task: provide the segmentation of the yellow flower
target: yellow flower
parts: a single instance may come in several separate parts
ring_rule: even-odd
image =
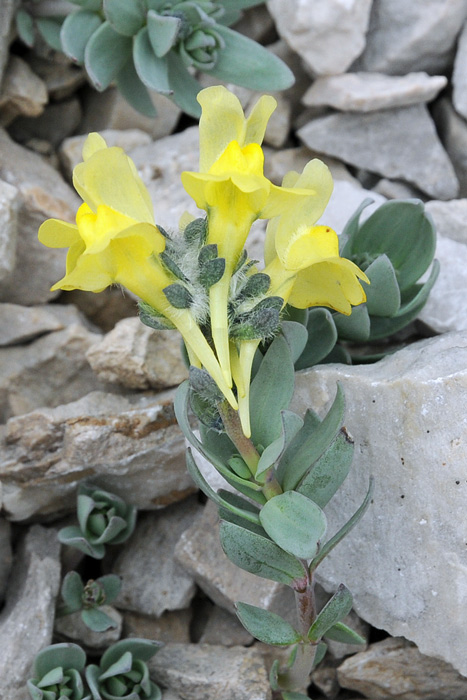
[[[231,276],[245,244],[251,225],[255,219],[275,217],[293,208],[303,200],[316,199],[315,208],[322,214],[332,190],[332,181],[330,177],[320,177],[310,185],[311,177],[300,185],[276,187],[263,174],[264,156],[260,145],[269,119],[277,103],[271,96],[262,96],[254,107],[249,117],[245,117],[239,100],[224,87],[218,86],[202,90],[197,97],[203,109],[200,124],[200,173],[186,172],[182,174],[182,182],[186,191],[192,196],[198,206],[206,210],[208,215],[208,229],[207,244],[217,244],[218,256],[226,260],[224,276],[210,289],[210,307],[212,335],[217,354],[227,382],[231,384],[227,304]]]
[[[155,224],[151,199],[132,162],[120,147],[108,148],[103,138],[96,134],[91,134],[86,141],[83,151],[84,162],[76,166],[73,176],[75,188],[84,200],[77,213],[75,225],[54,219],[46,221],[39,229],[39,241],[50,247],[69,247],[66,265],[66,274],[52,289],[79,289],[97,292],[114,283],[121,284],[170,320],[182,334],[194,362],[204,365],[233,407],[238,405],[230,388],[226,383],[218,362],[189,309],[176,309],[168,301],[163,290],[174,282],[174,278],[162,265],[158,256],[165,248],[165,239]]]

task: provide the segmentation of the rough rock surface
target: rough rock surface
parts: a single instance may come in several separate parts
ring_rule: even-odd
[[[27,534],[17,554],[11,577],[14,584],[11,588],[6,604],[0,615],[0,669],[1,687],[5,700],[24,700],[26,696],[25,687],[27,679],[31,677],[34,658],[41,649],[51,643],[52,638],[55,603],[59,588],[60,579],[59,544],[55,530],[35,525]]]
[[[2,506],[6,515],[12,520],[22,520],[35,515],[57,515],[74,510],[77,484],[83,479],[92,479],[94,483],[130,501],[140,509],[155,509],[180,500],[195,489],[186,471],[184,457],[185,447],[181,432],[176,424],[170,395],[163,394],[126,397],[98,392],[92,392],[78,401],[55,408],[43,408],[9,420],[4,428],[0,428],[0,449],[2,456],[0,467],[0,480],[3,484]]]
[[[15,267],[16,257],[18,218],[18,211],[20,200],[18,188],[0,179],[0,283],[9,276]]]
[[[437,126],[442,137],[443,144],[454,168],[458,180],[460,185],[459,190],[459,197],[467,197],[467,122],[459,116],[448,99],[442,97],[434,106],[433,113]]]
[[[336,382],[342,382],[347,404],[345,424],[355,441],[354,467],[342,488],[326,509],[332,533],[337,530],[360,504],[366,491],[370,474],[374,475],[376,484],[373,502],[362,520],[319,567],[319,578],[327,590],[334,590],[342,581],[353,591],[356,613],[373,625],[414,641],[422,653],[439,657],[452,664],[462,673],[467,674],[466,656],[467,632],[462,613],[467,593],[467,526],[465,518],[465,500],[467,491],[466,420],[464,408],[467,383],[467,333],[447,334],[414,344],[375,364],[358,366],[325,365],[297,374],[294,409],[301,413],[310,406],[319,411],[328,406],[335,394]],[[436,634],[427,634],[427,630],[436,630]]]
[[[453,88],[452,98],[455,109],[462,117],[467,118],[467,24],[466,22],[459,37],[452,78]]]
[[[467,218],[467,199],[460,199],[447,202],[432,200],[426,203],[425,210],[432,216],[438,234],[444,237],[450,238],[456,242],[467,244],[467,228],[466,224]]]
[[[160,682],[179,694],[185,700],[206,700],[206,698],[222,698],[222,700],[271,700],[271,692],[264,663],[259,653],[242,647],[226,648],[214,645],[198,645],[166,644],[148,663],[149,669]]]
[[[368,25],[371,6],[371,0],[329,0],[325,3],[311,3],[306,0],[292,0],[286,3],[281,0],[268,0],[268,8],[274,18],[278,32],[294,51],[299,54],[313,74],[323,75],[344,72],[361,53],[365,45],[365,35]]]
[[[194,580],[174,558],[174,548],[182,533],[191,525],[194,518],[201,508],[195,497],[169,507],[158,513],[148,513],[140,517],[134,533],[125,545],[114,563],[112,571],[122,577],[122,588],[118,601],[119,608],[133,611],[143,615],[159,617],[163,612],[187,608],[195,592]]]
[[[357,654],[345,660],[338,670],[339,683],[343,687],[357,691],[372,700],[388,700],[393,697],[399,700],[464,700],[467,696],[467,678],[461,676],[447,663],[421,654],[417,648],[402,638],[389,638],[372,645],[365,651]]]
[[[14,120],[17,115],[23,115],[31,117],[36,117],[42,113],[48,100],[47,90],[43,81],[32,71],[27,63],[15,55],[11,55],[7,64],[3,81],[0,99],[0,121],[2,125],[7,125]]]
[[[83,622],[80,611],[55,619],[54,632],[60,640],[75,643],[86,649],[94,650],[102,652],[112,644],[116,643],[121,638],[122,630],[123,618],[117,609],[109,605],[103,605],[99,609],[114,620],[115,626],[107,630],[96,632],[92,630]]]
[[[380,174],[389,178],[399,178],[414,184],[419,188],[434,198],[444,200],[456,197],[458,190],[458,182],[450,161],[439,140],[433,123],[425,106],[420,104],[411,106],[360,115],[348,113],[340,113],[312,120],[298,131],[298,136],[309,148],[337,157],[351,164]]]
[[[86,356],[97,377],[102,381],[119,384],[131,389],[160,389],[178,385],[188,377],[188,371],[181,357],[180,334],[175,330],[158,331],[148,328],[137,318],[129,318],[121,321],[99,342],[90,347]]]
[[[344,111],[368,112],[383,109],[406,106],[423,102],[430,102],[447,84],[447,78],[443,76],[429,76],[425,72],[411,73],[404,76],[390,76],[379,73],[356,72],[317,78],[302,98],[303,105],[316,107],[327,106]]]
[[[378,71],[395,75],[402,75],[413,70],[424,70],[432,74],[444,72],[449,66],[453,53],[456,40],[467,14],[467,3],[463,0],[418,0],[408,3],[403,0],[374,0],[366,40],[366,48],[354,67],[359,70]]]
[[[3,602],[10,574],[12,563],[11,527],[10,522],[5,519],[0,517],[0,602]]]

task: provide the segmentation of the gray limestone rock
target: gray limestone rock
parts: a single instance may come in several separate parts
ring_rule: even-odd
[[[22,116],[15,119],[9,130],[11,136],[18,142],[28,145],[38,140],[50,144],[56,148],[66,138],[75,133],[81,121],[82,115],[81,104],[77,97],[73,96],[65,100],[47,105],[42,114],[36,117]]]
[[[439,235],[449,238],[460,243],[467,244],[467,199],[459,199],[447,202],[432,200],[426,203],[425,207],[427,211],[432,217]]]
[[[454,109],[449,99],[443,98],[436,102],[433,111],[433,115],[437,125],[444,146],[452,163],[459,182],[459,197],[467,197],[467,124],[465,120],[460,117]]]
[[[467,675],[466,657],[467,635],[464,612],[467,590],[467,525],[465,517],[465,501],[467,493],[466,425],[467,333],[459,331],[416,343],[375,364],[349,367],[337,364],[325,365],[297,373],[295,395],[292,408],[300,414],[310,407],[320,412],[328,408],[335,394],[337,381],[341,382],[346,398],[345,426],[356,442],[354,465],[345,483],[326,508],[331,535],[338,530],[362,502],[371,473],[375,478],[375,490],[372,504],[357,526],[324,561],[318,569],[319,581],[331,592],[342,582],[352,590],[356,612],[369,623],[394,635],[402,635],[416,643],[423,654],[442,658]]]
[[[97,389],[102,389],[106,386],[97,379],[85,357],[85,353],[101,336],[88,330],[79,324],[73,324],[62,330],[46,335],[26,345],[0,348],[0,417],[3,422],[12,416],[27,413],[42,406],[54,407],[74,401]]]
[[[456,197],[459,185],[452,165],[436,133],[435,127],[425,106],[420,104],[412,106],[364,114],[339,113],[313,120],[297,131],[299,138],[310,148],[339,158],[350,164],[378,173],[389,178],[401,179],[415,185],[421,190],[436,199],[451,199]]]
[[[147,663],[152,677],[171,690],[176,692],[185,700],[207,700],[207,698],[227,700],[271,700],[271,691],[264,662],[257,651],[240,647],[226,648],[214,645],[199,645],[167,644]]]
[[[55,408],[43,408],[9,420],[4,428],[0,428],[0,481],[3,485],[2,506],[6,515],[12,520],[22,520],[38,515],[55,517],[75,509],[77,484],[83,479],[87,479],[129,501],[140,509],[156,509],[182,499],[196,489],[186,471],[184,456],[185,450],[183,437],[175,421],[171,394],[121,396],[99,392],[92,392],[78,401]]]
[[[122,578],[122,588],[118,601],[119,608],[136,612],[143,615],[159,617],[163,612],[187,608],[195,592],[193,577],[174,559],[174,548],[182,533],[190,527],[195,517],[201,508],[196,498],[192,498],[155,513],[148,513],[139,518],[134,534],[123,547],[111,570]]]
[[[129,611],[124,612],[123,634],[124,638],[130,637],[134,637],[157,640],[165,643],[172,642],[186,644],[190,643],[190,628],[192,617],[192,612],[191,608],[181,610],[169,611],[163,613],[160,617],[146,616]]]
[[[0,283],[11,274],[14,269],[16,260],[17,233],[18,229],[18,211],[20,200],[18,188],[0,179]]]
[[[26,695],[25,687],[27,679],[31,677],[34,658],[41,649],[52,642],[53,623],[56,598],[58,594],[60,579],[59,544],[55,530],[34,525],[26,535],[17,554],[10,581],[10,592],[5,606],[0,615],[0,667],[1,689],[5,700],[23,700]]]
[[[44,107],[48,101],[48,96],[45,84],[30,68],[26,62],[17,56],[11,54],[5,70],[0,98],[0,123],[4,126],[8,125],[19,115],[36,117],[44,111]]]
[[[443,73],[450,65],[453,55],[455,43],[467,14],[467,3],[463,0],[414,0],[408,3],[403,0],[373,0],[365,50],[354,66],[356,70],[377,71],[394,75],[402,75],[411,71],[424,70],[431,74]]]
[[[10,575],[12,563],[12,558],[11,527],[10,522],[2,517],[0,517],[0,604],[3,602],[5,593],[7,589],[8,580]]]
[[[372,0],[329,0],[325,3],[312,3],[301,0],[293,0],[286,2],[279,0],[268,0],[267,6],[274,19],[278,33],[289,45],[294,52],[298,53],[312,74],[324,75],[344,72],[361,53],[365,46],[365,35],[368,25]]]
[[[338,680],[342,687],[354,690],[373,700],[389,700],[393,698],[400,700],[464,700],[467,696],[467,678],[461,676],[447,663],[421,654],[417,648],[402,638],[389,638],[372,645],[365,651],[359,653],[345,660],[338,669]]]
[[[302,99],[303,104],[314,107],[323,106],[328,106],[341,111],[369,112],[384,109],[406,106],[423,102],[430,102],[447,84],[447,78],[443,76],[430,76],[424,72],[416,72],[401,76],[390,76],[380,73],[374,73],[356,72],[322,77],[315,80]]]
[[[9,46],[14,37],[14,18],[19,5],[19,0],[4,0],[0,5],[0,84],[2,82],[4,71],[9,55]]]
[[[467,330],[467,246],[451,239],[438,235],[435,256],[439,261],[441,266],[440,273],[426,304],[418,315],[420,319],[438,333]]]
[[[0,281],[0,301],[28,305],[45,302],[56,296],[57,292],[50,293],[50,286],[64,276],[66,251],[62,249],[50,249],[39,243],[37,236],[39,226],[48,218],[56,218],[73,222],[75,212],[79,205],[80,200],[65,183],[57,171],[39,156],[11,141],[5,132],[0,131],[0,178],[17,187],[20,197],[20,203],[18,215],[18,237],[16,251],[16,266],[9,275]]]
[[[26,307],[15,304],[4,303],[0,305],[0,346],[6,346],[17,345],[28,341],[36,337],[52,331],[63,330],[63,325],[54,314],[49,311],[47,306]]]
[[[222,608],[214,606],[210,613],[202,635],[199,641],[203,644],[215,644],[229,647],[237,645],[246,646],[250,646],[254,640],[253,636],[243,627],[238,618]]]
[[[115,608],[109,605],[103,605],[99,609],[108,615],[115,623],[115,627],[109,628],[108,630],[96,632],[92,630],[83,622],[80,611],[55,619],[54,632],[61,641],[75,643],[87,650],[104,652],[106,648],[115,643],[120,639],[122,632],[123,618],[120,612]]]
[[[138,318],[128,318],[118,322],[114,329],[105,335],[103,339],[89,348],[86,356],[97,377],[104,382],[116,383],[131,389],[160,389],[178,385],[188,377],[188,371],[181,357],[180,342],[180,334],[175,330],[156,331],[144,325]]]
[[[456,110],[462,117],[467,118],[467,24],[465,24],[459,38],[452,77],[453,90],[452,97],[454,106]]]

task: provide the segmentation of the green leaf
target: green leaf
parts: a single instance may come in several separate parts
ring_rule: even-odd
[[[83,552],[83,553],[96,559],[102,559],[105,554],[105,546],[102,544],[91,544],[84,536],[80,529],[74,525],[60,529],[57,536],[61,543],[75,548]]]
[[[354,442],[343,427],[335,439],[309,471],[296,490],[310,499],[322,508],[326,506],[345,480],[348,475],[353,458]]]
[[[34,665],[34,676],[42,678],[53,669],[59,667],[66,669],[73,668],[79,671],[83,671],[86,661],[86,654],[78,645],[70,643],[59,643],[47,647],[39,652],[35,658]]]
[[[110,603],[114,601],[118,596],[121,590],[122,585],[122,581],[120,577],[114,574],[108,574],[98,578],[96,582],[103,588],[105,595],[106,600],[105,601],[106,603]]]
[[[123,654],[130,652],[134,659],[138,659],[145,662],[152,658],[163,645],[162,642],[140,638],[129,638],[118,641],[105,651],[101,659],[100,665],[102,670],[106,671],[112,666],[117,663]]]
[[[220,537],[222,548],[229,559],[239,567],[258,576],[284,584],[291,585],[297,580],[302,581],[305,577],[305,572],[302,565],[297,559],[286,552],[273,542],[265,537],[249,531],[233,523],[222,521],[220,525]]]
[[[46,674],[41,679],[37,684],[37,688],[47,688],[47,686],[58,685],[63,682],[64,674],[62,667],[58,667],[53,669]]]
[[[335,399],[328,413],[320,423],[316,424],[316,417],[308,411],[305,416],[304,425],[286,449],[277,469],[277,477],[284,491],[295,489],[312,464],[316,462],[336,437],[343,420],[345,408],[344,392],[338,383]]]
[[[85,625],[90,629],[96,632],[102,632],[112,628],[116,628],[118,623],[114,620],[102,610],[95,608],[90,609],[84,609],[81,614],[82,619]]]
[[[400,292],[395,271],[393,266],[387,255],[382,254],[371,263],[365,271],[372,284],[361,283],[367,295],[366,304],[369,314],[379,316],[394,316],[399,309],[401,300]]]
[[[359,229],[359,222],[360,216],[363,210],[374,202],[374,200],[370,198],[365,198],[348,221],[339,237],[339,245],[340,255],[343,257],[351,258],[353,253],[353,240]]]
[[[82,597],[84,590],[84,585],[79,574],[75,571],[70,571],[64,577],[61,589],[61,594],[63,599],[67,605],[70,613],[80,610],[83,604]]]
[[[237,615],[243,625],[252,636],[266,644],[284,646],[296,643],[301,640],[301,635],[285,620],[276,614],[249,604],[240,602],[236,603]]]
[[[309,696],[295,691],[282,691],[281,695],[282,695],[283,700],[309,700]]]
[[[276,544],[287,552],[300,559],[309,559],[316,555],[320,542],[325,534],[327,527],[326,518],[321,508],[305,496],[295,491],[288,491],[270,499],[262,508],[259,515],[260,522],[267,533]]]
[[[276,56],[254,41],[222,25],[216,25],[216,31],[225,42],[225,48],[219,51],[217,61],[213,69],[203,71],[222,80],[257,91],[275,91],[284,90],[292,86],[294,82],[294,76],[290,69]]]
[[[181,109],[189,115],[195,118],[201,117],[201,105],[197,102],[196,97],[201,88],[200,84],[189,72],[177,52],[172,51],[167,54],[168,71],[169,83],[173,91],[171,98],[176,104]]]
[[[365,342],[370,337],[370,319],[367,308],[365,304],[362,304],[353,308],[349,316],[339,313],[335,313],[333,319],[340,339],[344,339],[355,342]]]
[[[149,34],[149,38],[154,52],[157,57],[163,57],[169,52],[176,42],[181,24],[181,18],[168,15],[161,15],[150,9],[147,16],[147,25]]]
[[[266,447],[261,456],[257,466],[256,479],[259,481],[262,474],[279,460],[287,447],[303,425],[303,420],[296,414],[288,410],[281,410],[282,432],[279,438]]]
[[[60,37],[62,47],[65,54],[75,62],[80,64],[84,63],[86,46],[93,33],[98,29],[102,22],[98,14],[84,9],[68,15],[61,28]]]
[[[281,325],[281,330],[290,348],[292,356],[292,361],[295,363],[303,352],[308,340],[308,331],[302,324],[294,321],[283,321]]]
[[[34,34],[34,23],[31,15],[23,9],[19,9],[16,15],[16,27],[19,37],[25,44],[31,48],[33,47],[35,39]]]
[[[172,95],[173,91],[170,86],[168,72],[168,64],[166,58],[159,58],[154,53],[150,41],[147,27],[143,27],[138,33],[134,39],[133,48],[133,58],[137,74],[146,87],[150,88],[161,94],[168,95]]]
[[[85,66],[90,78],[97,90],[102,91],[107,88],[125,65],[131,56],[132,41],[129,37],[125,37],[115,31],[108,22],[104,22],[94,33],[89,40],[86,46],[85,53]]]
[[[436,281],[440,270],[440,266],[438,261],[434,260],[431,272],[428,280],[423,284],[413,286],[410,291],[412,296],[408,301],[403,302],[396,316],[390,318],[372,317],[371,326],[370,340],[380,339],[392,334],[403,328],[416,318],[426,303],[432,288]]]
[[[43,38],[51,48],[57,51],[62,51],[62,47],[60,39],[60,33],[62,22],[59,20],[43,17],[38,17],[36,20],[36,24],[39,31]]]
[[[234,507],[234,509],[230,509],[220,506],[219,511],[220,519],[233,523],[249,530],[264,537],[268,537],[260,524],[258,519],[256,523],[244,517],[244,511],[251,511],[257,518],[259,510],[257,506],[239,495],[223,489],[219,489],[218,494],[222,499]]]
[[[89,10],[95,12],[100,11],[101,9],[102,0],[72,0],[73,4],[78,5],[85,10]]]
[[[353,604],[353,599],[352,595],[345,585],[341,584],[336,592],[320,612],[308,631],[307,635],[309,640],[313,642],[319,641],[326,633],[333,626],[347,616],[351,609]]]
[[[277,336],[266,352],[258,371],[251,384],[250,393],[250,410],[252,438],[255,444],[268,445],[281,436],[282,421],[280,412],[288,407],[293,395],[295,374],[289,345],[283,336]],[[275,381],[270,381],[273,376]]]
[[[330,552],[350,531],[360,520],[363,516],[371,502],[374,489],[374,478],[370,476],[370,481],[368,490],[364,500],[361,505],[353,515],[337,533],[327,542],[322,547],[319,553],[310,564],[309,571],[313,572],[317,567]]]
[[[338,336],[336,327],[331,313],[328,309],[320,308],[314,308],[309,310],[307,324],[308,339],[305,347],[302,353],[295,363],[295,369],[298,370],[310,367],[319,363],[329,354],[335,345]]]
[[[322,641],[320,641],[317,646],[317,651],[316,649],[315,657],[313,663],[313,670],[319,665],[324,658],[326,654],[327,650],[328,647],[326,643]]]
[[[130,37],[133,37],[143,25],[145,20],[145,8],[142,0],[131,0],[131,3],[127,0],[103,0],[103,10],[106,18],[117,33]]]
[[[342,622],[338,622],[330,628],[324,635],[326,639],[346,644],[365,645],[367,642],[363,637],[343,623]]]
[[[151,118],[155,118],[157,113],[148,90],[141,80],[136,72],[132,58],[130,58],[117,75],[115,80],[118,88],[125,100],[136,110],[145,116]]]

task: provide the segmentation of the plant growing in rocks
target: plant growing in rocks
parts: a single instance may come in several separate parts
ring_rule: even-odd
[[[105,545],[112,544],[120,544],[127,540],[133,532],[136,522],[136,508],[127,504],[123,499],[109,492],[87,484],[82,483],[78,489],[77,504],[77,510],[78,526],[68,526],[59,530],[58,537],[62,543],[75,548],[96,559],[102,559],[105,554]]]
[[[121,589],[121,578],[111,573],[95,580],[91,579],[84,583],[77,571],[70,571],[64,577],[61,589],[61,595],[64,602],[57,607],[57,617],[62,617],[80,611],[83,622],[92,630],[97,632],[106,630],[116,625],[115,621],[100,608],[113,602],[119,594]]]
[[[74,186],[84,201],[73,224],[51,219],[41,226],[38,237],[48,247],[69,247],[66,274],[52,289],[82,289],[97,292],[117,282],[140,298],[140,320],[155,329],[177,328],[183,337],[191,376],[178,390],[174,408],[181,428],[194,451],[201,453],[225,479],[230,488],[215,492],[197,465],[192,449],[187,449],[187,468],[198,486],[219,507],[221,542],[226,555],[240,568],[291,587],[295,594],[297,617],[294,625],[272,612],[238,601],[238,617],[254,637],[274,646],[290,646],[289,661],[282,667],[276,660],[270,674],[272,688],[286,700],[304,699],[310,672],[326,651],[326,639],[358,644],[363,640],[342,622],[352,607],[352,593],[343,584],[321,611],[316,608],[314,592],[316,568],[360,519],[371,502],[372,481],[351,519],[330,537],[324,508],[350,473],[354,444],[344,425],[345,399],[340,386],[329,411],[323,418],[308,410],[303,417],[289,410],[294,388],[295,363],[309,346],[311,315],[325,308],[349,318],[363,308],[374,328],[374,317],[388,319],[384,331],[389,333],[423,303],[431,283],[419,288],[416,283],[433,249],[433,245],[411,277],[404,262],[414,253],[410,247],[396,246],[397,232],[411,230],[417,220],[430,239],[432,232],[417,203],[401,203],[385,210],[395,236],[370,235],[382,222],[358,225],[358,212],[347,228],[345,247],[339,252],[338,236],[328,226],[318,224],[332,192],[332,179],[326,166],[315,158],[300,173],[290,172],[277,187],[263,175],[264,155],[261,146],[267,122],[276,105],[272,97],[262,96],[246,119],[237,98],[222,86],[202,90],[197,97],[201,106],[199,171],[182,174],[183,186],[206,216],[198,219],[186,214],[181,221],[179,233],[166,231],[155,222],[151,200],[132,162],[119,147],[108,148],[100,135],[91,133],[84,146],[82,163],[74,169]],[[131,655],[122,645],[86,674],[94,696],[96,683],[116,678],[106,697],[129,691],[122,674],[133,674]],[[263,271],[244,249],[253,221],[269,218]],[[81,519],[88,529],[90,508],[86,504]],[[199,420],[199,437],[193,430],[190,412]],[[102,546],[102,526],[92,547]]]
[[[263,0],[73,0],[69,3],[34,0],[22,4],[16,18],[18,34],[27,45],[34,45],[35,27],[52,48],[63,52],[76,63],[84,66],[93,85],[99,91],[104,90],[114,81],[125,99],[139,111],[150,117],[157,116],[147,89],[169,96],[182,110],[197,118],[201,112],[195,96],[201,87],[192,72],[203,72],[222,80],[255,90],[283,90],[294,83],[293,74],[281,60],[258,44],[229,27],[240,18],[242,9],[262,4]]]

